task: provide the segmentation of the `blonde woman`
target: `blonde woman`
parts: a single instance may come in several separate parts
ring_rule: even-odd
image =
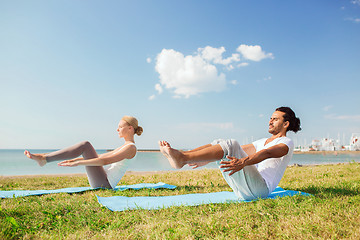
[[[134,139],[136,133],[139,137],[143,131],[142,127],[138,125],[137,119],[131,116],[124,116],[119,122],[117,130],[119,137],[124,139],[125,143],[121,146],[113,151],[98,155],[90,142],[84,141],[64,149],[49,153],[37,154],[31,154],[29,151],[25,150],[24,154],[29,158],[35,160],[40,166],[44,166],[46,163],[55,161],[66,160],[58,163],[59,166],[65,166],[70,167],[83,165],[86,169],[87,176],[91,187],[96,188],[100,187],[112,189],[117,185],[126,171],[130,159],[135,157],[137,150]]]

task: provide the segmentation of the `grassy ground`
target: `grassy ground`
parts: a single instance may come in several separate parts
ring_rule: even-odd
[[[1,200],[0,217],[0,239],[22,238],[27,239],[171,239],[315,239],[360,239],[360,163],[298,167],[289,167],[279,185],[283,188],[312,193],[311,197],[294,196],[273,200],[269,199],[246,203],[212,204],[190,207],[175,207],[153,211],[143,210],[112,212],[98,204],[95,195],[104,196],[122,195],[127,196],[153,196],[222,191],[231,191],[218,170],[206,170],[175,172],[147,175],[125,175],[121,184],[133,184],[143,182],[164,182],[179,186],[174,190],[132,190],[117,192],[106,190],[99,190],[76,194],[54,194]],[[83,177],[46,177],[0,178],[0,190],[25,189],[53,189],[67,187],[88,186],[87,179]]]

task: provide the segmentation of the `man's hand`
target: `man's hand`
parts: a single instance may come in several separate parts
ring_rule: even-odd
[[[236,172],[240,171],[241,170],[246,166],[245,161],[247,158],[248,157],[239,159],[238,158],[227,156],[227,158],[231,161],[222,161],[219,163],[223,165],[219,167],[222,168],[224,168],[223,172],[225,172],[232,171],[229,173],[229,177],[230,176]]]
[[[202,162],[191,163],[187,164],[193,169],[203,166],[207,165],[209,162],[205,161],[200,161]]]

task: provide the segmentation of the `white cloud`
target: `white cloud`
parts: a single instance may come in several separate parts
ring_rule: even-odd
[[[250,65],[248,64],[250,63],[244,62],[237,65],[239,67],[244,67]]]
[[[208,129],[216,129],[225,130],[234,129],[234,126],[232,122],[217,123],[213,123],[204,122],[200,123],[188,123],[180,124],[179,127],[182,128],[199,129],[203,129],[201,130]]]
[[[357,5],[359,5],[360,7],[360,0],[352,0],[351,3]]]
[[[266,82],[271,80],[272,78],[273,77],[270,76],[266,77],[261,80],[257,80],[258,83],[261,83]]]
[[[206,60],[215,64],[219,64],[226,65],[233,63],[231,62],[236,62],[240,61],[240,55],[236,53],[234,54],[232,54],[232,56],[225,59],[223,59],[222,54],[226,51],[224,47],[216,48],[214,48],[210,46],[206,46],[205,48],[198,48],[198,52],[201,57]]]
[[[151,95],[148,99],[150,100],[154,100],[156,96],[155,95]]]
[[[231,64],[227,66],[226,69],[230,71],[234,69],[234,66]]]
[[[350,21],[356,23],[360,23],[360,18],[347,18],[344,20]]]
[[[225,51],[225,48],[223,47],[218,48],[214,48],[210,46],[206,46],[205,48],[198,48],[198,53],[206,60],[210,62],[211,61],[216,61],[218,62],[222,60],[222,55]]]
[[[322,111],[323,110],[324,111],[328,111],[334,106],[331,105],[330,105],[323,107]]]
[[[328,119],[341,120],[358,121],[360,121],[360,115],[340,115],[332,114],[331,115],[327,115],[324,117]]]
[[[160,84],[156,84],[155,87],[156,90],[160,95],[163,91],[163,89],[161,85]]]
[[[233,80],[229,82],[232,84],[235,85],[239,84],[238,83],[238,81],[237,80]]]
[[[151,63],[152,59],[149,57],[146,59],[147,63]]]
[[[225,47],[213,48],[215,47],[207,46],[203,48],[198,48],[194,55],[185,55],[173,49],[164,49],[157,55],[155,69],[159,74],[160,83],[156,84],[155,89],[160,94],[166,89],[172,91],[174,94],[173,98],[185,98],[207,92],[222,92],[226,87],[226,75],[221,70],[228,70],[230,71],[236,68],[248,66],[248,62],[240,62],[240,53],[232,53],[230,57],[223,58],[223,54],[226,52]],[[260,46],[256,45],[257,46],[240,45],[237,49],[244,57],[244,59],[255,61],[260,61],[266,58],[274,58],[272,54],[263,52]],[[230,83],[235,85],[237,82],[230,81]],[[224,65],[224,67],[220,67],[219,65]],[[221,69],[219,72],[218,66]]]
[[[183,97],[187,98],[193,95],[197,95],[202,92],[221,91],[225,89],[226,83],[226,79],[225,74],[221,73],[219,74],[215,66],[207,62],[199,55],[193,56],[192,55],[184,56],[183,54],[172,49],[164,49],[157,55],[155,68],[160,76],[160,84],[167,89],[172,89],[176,97]]]
[[[267,58],[275,59],[274,58],[272,53],[266,53],[263,51],[262,50],[261,46],[257,45],[252,46],[243,44],[237,48],[237,51],[241,53],[244,58],[249,60],[256,61],[258,61],[257,62]]]
[[[265,77],[264,80],[264,81],[268,81],[272,79],[272,77],[270,75],[269,77]]]
[[[227,129],[233,129],[234,127],[232,122],[227,122],[223,123],[202,123],[201,126],[211,128],[216,128],[224,130]]]

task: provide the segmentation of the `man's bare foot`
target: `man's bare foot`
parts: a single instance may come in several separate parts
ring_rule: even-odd
[[[32,154],[27,150],[25,150],[24,153],[28,158],[35,160],[38,164],[38,165],[42,167],[43,166],[47,163],[46,159],[45,154]]]
[[[165,141],[159,141],[159,145],[161,153],[163,153],[164,157],[165,155],[169,161],[170,164],[173,168],[178,169],[182,168],[186,163],[184,154],[177,150],[172,148],[171,147],[169,143]]]

